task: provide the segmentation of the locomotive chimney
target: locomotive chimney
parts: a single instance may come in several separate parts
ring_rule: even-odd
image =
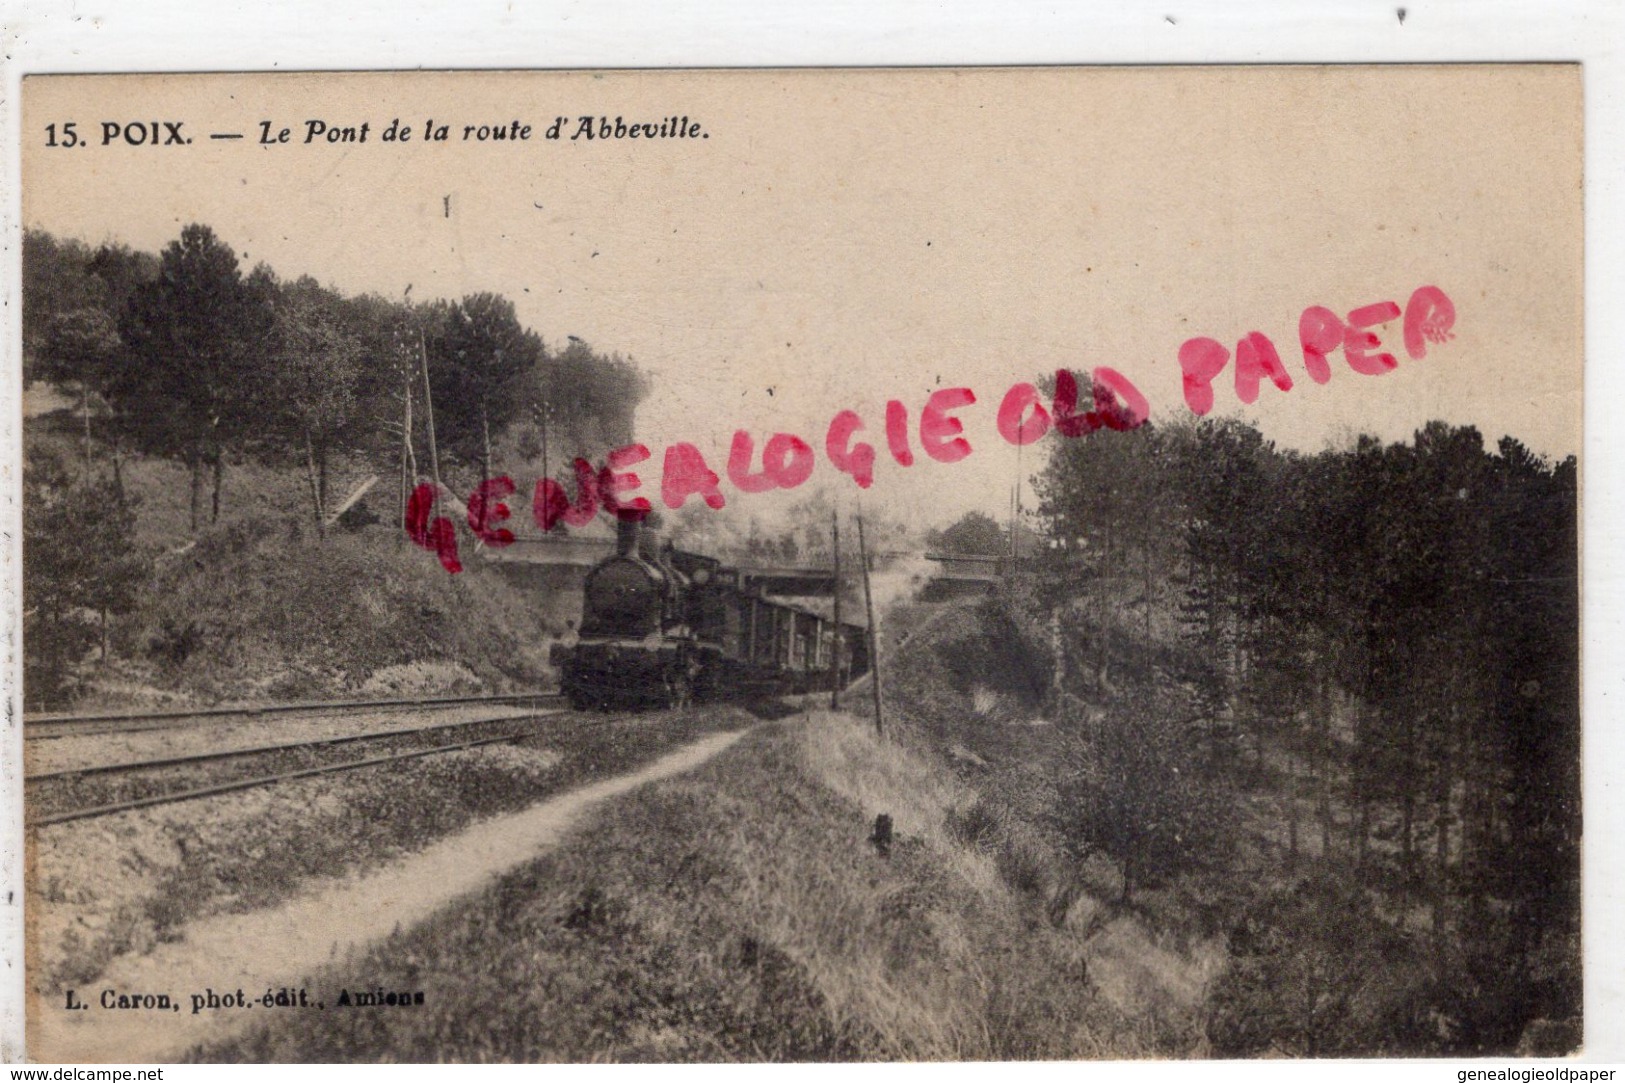
[[[663,524],[658,513],[651,512],[642,518],[637,543],[639,555],[649,563],[662,564],[661,545]]]
[[[618,556],[624,557],[633,555],[637,548],[641,531],[641,521],[633,518],[619,518],[617,522],[616,552]]]

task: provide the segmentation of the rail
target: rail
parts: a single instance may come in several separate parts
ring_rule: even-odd
[[[302,778],[335,773],[500,743],[511,742],[537,736],[533,731],[520,731],[500,735],[365,759],[321,766],[217,784],[194,789],[149,796],[133,800],[77,809],[29,821],[27,826],[38,828],[152,806],[175,803]]]
[[[334,746],[369,740],[379,740],[515,720],[513,715],[439,723],[418,727],[367,731],[362,733],[213,751],[161,758],[84,766],[25,775],[24,782],[29,783],[52,779],[177,766],[311,748]],[[545,717],[549,715],[534,715],[531,719]]]
[[[516,703],[531,706],[553,705],[561,700],[556,691],[534,691],[522,693],[457,697],[386,698],[355,700],[304,701],[282,704],[244,705],[172,710],[121,712],[103,712],[82,714],[48,713],[25,714],[24,728],[49,725],[71,726],[101,722],[137,722],[197,719],[216,717],[246,717],[307,711],[338,711],[386,708],[434,707],[476,704]]]

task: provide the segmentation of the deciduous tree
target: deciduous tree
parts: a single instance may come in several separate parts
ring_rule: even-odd
[[[141,449],[185,462],[191,472],[191,529],[199,525],[203,469],[213,467],[214,483],[211,519],[218,519],[227,453],[239,450],[256,424],[262,368],[272,328],[272,299],[265,280],[244,281],[235,252],[204,225],[191,224],[162,253],[156,278],[136,288],[121,316],[120,329],[126,347],[110,387],[114,397],[129,406],[123,413],[129,433]]]

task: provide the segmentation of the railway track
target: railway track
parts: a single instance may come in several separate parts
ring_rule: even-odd
[[[540,735],[531,723],[566,712],[556,710],[538,714],[485,718],[257,746],[57,770],[25,776],[29,807],[68,805],[27,819],[27,827],[42,827],[142,808],[175,803],[302,778],[343,772],[495,744],[516,742]],[[392,752],[296,766],[289,769],[242,773],[253,760],[324,759],[328,749],[365,743],[408,746]],[[234,767],[239,774],[175,788],[163,788],[158,780],[142,774],[204,769],[217,764]],[[500,723],[524,726],[428,746],[414,745],[425,736],[489,726]],[[90,804],[73,802],[73,791],[82,788],[86,779],[102,780],[91,784],[92,792],[135,791],[116,800],[97,800]],[[41,787],[58,790],[56,797],[39,792]],[[131,776],[122,787],[116,780],[119,775]]]
[[[306,714],[319,716],[344,714],[370,710],[444,710],[467,706],[508,704],[533,708],[558,707],[564,703],[563,697],[551,691],[486,696],[310,701],[271,705],[221,707],[151,712],[100,712],[74,715],[62,714],[40,714],[24,716],[24,740],[42,740],[113,733],[124,734],[174,728],[213,720],[248,719]]]

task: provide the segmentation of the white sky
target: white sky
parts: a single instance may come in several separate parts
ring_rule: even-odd
[[[1057,367],[1113,366],[1131,377],[1161,420],[1185,415],[1176,356],[1185,338],[1208,334],[1228,346],[1253,329],[1274,340],[1297,386],[1241,408],[1226,372],[1218,384],[1217,409],[1255,419],[1282,444],[1312,449],[1357,430],[1403,439],[1430,417],[1480,425],[1491,442],[1507,431],[1554,457],[1578,451],[1580,434],[1580,135],[1576,68],[1524,67],[669,73],[35,78],[25,85],[25,131],[74,118],[94,145],[70,150],[24,144],[24,223],[58,233],[158,250],[194,219],[286,277],[307,273],[347,291],[428,297],[494,289],[515,299],[522,318],[555,343],[570,334],[633,357],[655,380],[638,417],[638,437],[654,449],[653,482],[666,441],[694,441],[722,475],[732,430],[798,432],[820,454],[813,484],[858,494],[822,457],[824,429],[837,409],[858,409],[878,441],[887,397],[918,410],[935,387],[970,386],[980,401],[961,413],[975,453],[961,463],[896,467],[882,451],[870,500],[923,523],[1007,508],[1016,455],[993,429],[998,401],[1011,383]],[[1339,362],[1325,387],[1306,379],[1297,347],[1297,317],[1312,303],[1343,312],[1380,300],[1405,301],[1422,284],[1442,287],[1457,304],[1456,338],[1417,363],[1404,356],[1397,322],[1380,333],[1402,364],[1385,377],[1358,376]],[[587,113],[653,120],[687,114],[710,139],[549,143],[540,137],[553,118]],[[183,119],[192,147],[101,146],[100,119]],[[306,120],[371,127],[367,144],[301,145]],[[462,124],[530,122],[527,143],[463,143]],[[289,146],[256,146],[260,121],[293,130]],[[378,137],[394,117],[414,128],[415,142],[391,145]],[[422,142],[429,117],[453,125],[451,143]],[[731,500],[767,510],[774,500],[729,491]],[[205,140],[215,130],[247,133],[239,142]]]

